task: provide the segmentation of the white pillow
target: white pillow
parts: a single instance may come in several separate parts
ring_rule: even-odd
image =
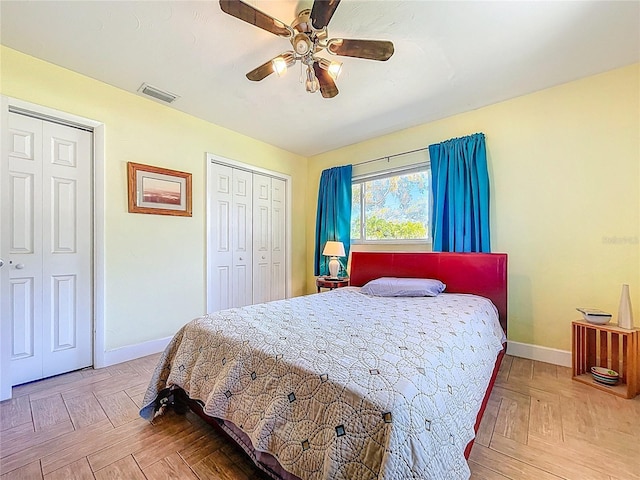
[[[435,279],[413,278],[382,277],[369,282],[361,288],[361,292],[370,295],[386,297],[409,297],[436,296],[445,290],[446,285],[440,281]]]

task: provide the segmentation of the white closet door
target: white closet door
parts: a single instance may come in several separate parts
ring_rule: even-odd
[[[43,376],[47,377],[92,365],[92,288],[91,265],[92,238],[91,233],[91,191],[90,187],[92,136],[90,132],[48,122],[43,122],[43,237],[43,310],[47,323],[43,331]]]
[[[210,311],[216,311],[233,307],[233,278],[232,227],[232,209],[233,197],[232,193],[233,179],[233,168],[222,165],[216,165],[212,173],[211,202],[211,230],[209,250],[211,254],[211,273],[210,277],[211,283],[208,287],[210,291],[208,296],[211,300]]]
[[[9,122],[6,158],[3,158],[2,173],[3,190],[2,213],[2,257],[6,263],[2,269],[2,321],[11,323],[11,386],[42,378],[43,345],[42,338],[43,323],[42,292],[43,275],[42,268],[43,255],[42,236],[42,121],[21,115],[9,114]]]
[[[287,180],[254,170],[249,166],[211,162],[208,171],[208,190],[207,283],[207,310],[213,311],[286,298],[288,285],[287,224]]]
[[[272,177],[271,182],[272,201],[271,205],[271,279],[270,283],[271,291],[270,300],[277,300],[286,298],[286,204],[285,191],[286,181]]]
[[[92,365],[91,188],[91,133],[11,113],[8,128],[8,148],[4,150],[2,172],[2,224],[7,225],[2,234],[2,256],[7,264],[2,270],[2,322],[11,322],[11,383],[15,385]]]
[[[233,275],[232,295],[234,307],[249,305],[253,303],[252,258],[253,254],[252,237],[252,212],[253,188],[252,173],[238,169],[233,169],[232,225]]]
[[[253,295],[253,304],[267,302],[271,300],[271,290],[270,286],[271,274],[271,177],[254,173],[253,178]]]

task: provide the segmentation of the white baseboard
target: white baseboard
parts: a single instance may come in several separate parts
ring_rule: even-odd
[[[112,350],[106,351],[102,357],[102,362],[93,366],[96,368],[102,368],[132,360],[164,351],[173,336],[163,338],[123,347]]]
[[[515,356],[543,362],[568,367],[572,367],[572,356],[570,351],[567,351],[540,346],[511,341],[508,341],[507,348],[507,354]]]
[[[507,350],[507,354],[520,357],[567,367],[572,367],[572,359],[571,352],[552,348],[512,341],[508,341]],[[172,338],[171,336],[142,343],[123,347],[105,352],[103,357],[104,363],[95,367],[100,368],[121,363],[164,351],[164,350]]]

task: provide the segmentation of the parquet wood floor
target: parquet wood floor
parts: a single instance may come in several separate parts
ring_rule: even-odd
[[[83,370],[16,387],[13,399],[0,403],[0,480],[114,479],[141,480],[171,479],[190,480],[218,479],[229,480],[266,478],[237,447],[231,446],[224,437],[192,413],[181,416],[171,412],[148,423],[137,415],[158,354],[99,370]],[[506,355],[468,463],[474,480],[559,480],[640,480],[640,396],[627,401],[572,381],[570,369]]]

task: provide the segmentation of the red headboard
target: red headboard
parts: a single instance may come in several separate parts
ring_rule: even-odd
[[[499,253],[441,253],[431,252],[427,253],[399,252],[351,252],[350,286],[362,286],[373,279],[385,276],[419,278],[437,278],[447,285],[445,292],[452,293],[470,293],[489,298],[498,309],[500,322],[504,331],[507,332],[507,254]]]

